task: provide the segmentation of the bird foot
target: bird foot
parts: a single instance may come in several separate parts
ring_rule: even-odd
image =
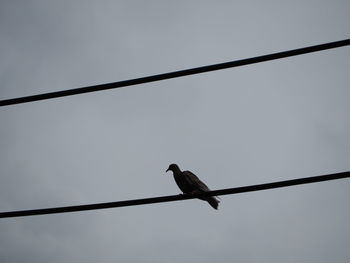
[[[195,195],[200,193],[200,191],[198,190],[194,190],[188,194],[193,195]]]

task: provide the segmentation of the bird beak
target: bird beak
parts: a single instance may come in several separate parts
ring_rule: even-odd
[[[166,171],[167,173],[169,171],[169,167]]]

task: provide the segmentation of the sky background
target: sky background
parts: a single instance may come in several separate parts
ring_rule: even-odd
[[[0,108],[0,211],[7,211],[103,202],[176,194],[180,193],[171,174],[164,172],[170,163],[178,163],[181,169],[194,171],[213,190],[338,172],[350,170],[350,91],[349,87],[350,47],[336,49],[231,69],[124,88]],[[350,1],[33,1],[8,1],[0,0],[0,99],[17,97],[111,82],[261,55],[350,38]],[[350,223],[350,180],[335,181],[236,195],[222,196],[219,210],[215,211],[205,202],[195,200],[75,213],[4,219],[0,219],[0,261],[5,262],[204,262],[349,262]]]

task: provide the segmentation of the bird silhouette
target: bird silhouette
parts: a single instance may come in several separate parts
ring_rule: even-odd
[[[173,172],[173,174],[175,181],[182,192],[186,194],[196,194],[198,193],[210,191],[210,190],[207,185],[200,180],[196,175],[189,171],[181,171],[178,165],[176,164],[170,164],[166,172],[171,171]],[[218,209],[219,202],[220,202],[217,197],[213,196],[208,196],[210,197],[199,197],[199,199],[206,201],[215,209]]]

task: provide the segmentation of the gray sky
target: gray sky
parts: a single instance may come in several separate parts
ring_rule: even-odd
[[[349,86],[350,48],[345,47],[286,59],[143,85],[27,104],[0,108],[0,163],[1,171],[0,194],[0,211],[5,211],[122,200],[180,193],[171,175],[164,172],[172,161],[195,173],[213,189],[232,187],[350,170],[350,121]],[[2,1],[0,7],[0,99],[10,98],[110,82],[249,57],[349,38],[350,1],[171,1]],[[223,262],[349,262],[350,222],[350,180],[345,180],[223,197],[218,211],[213,210],[207,203],[197,200],[97,211],[0,220],[0,262],[175,262]]]

